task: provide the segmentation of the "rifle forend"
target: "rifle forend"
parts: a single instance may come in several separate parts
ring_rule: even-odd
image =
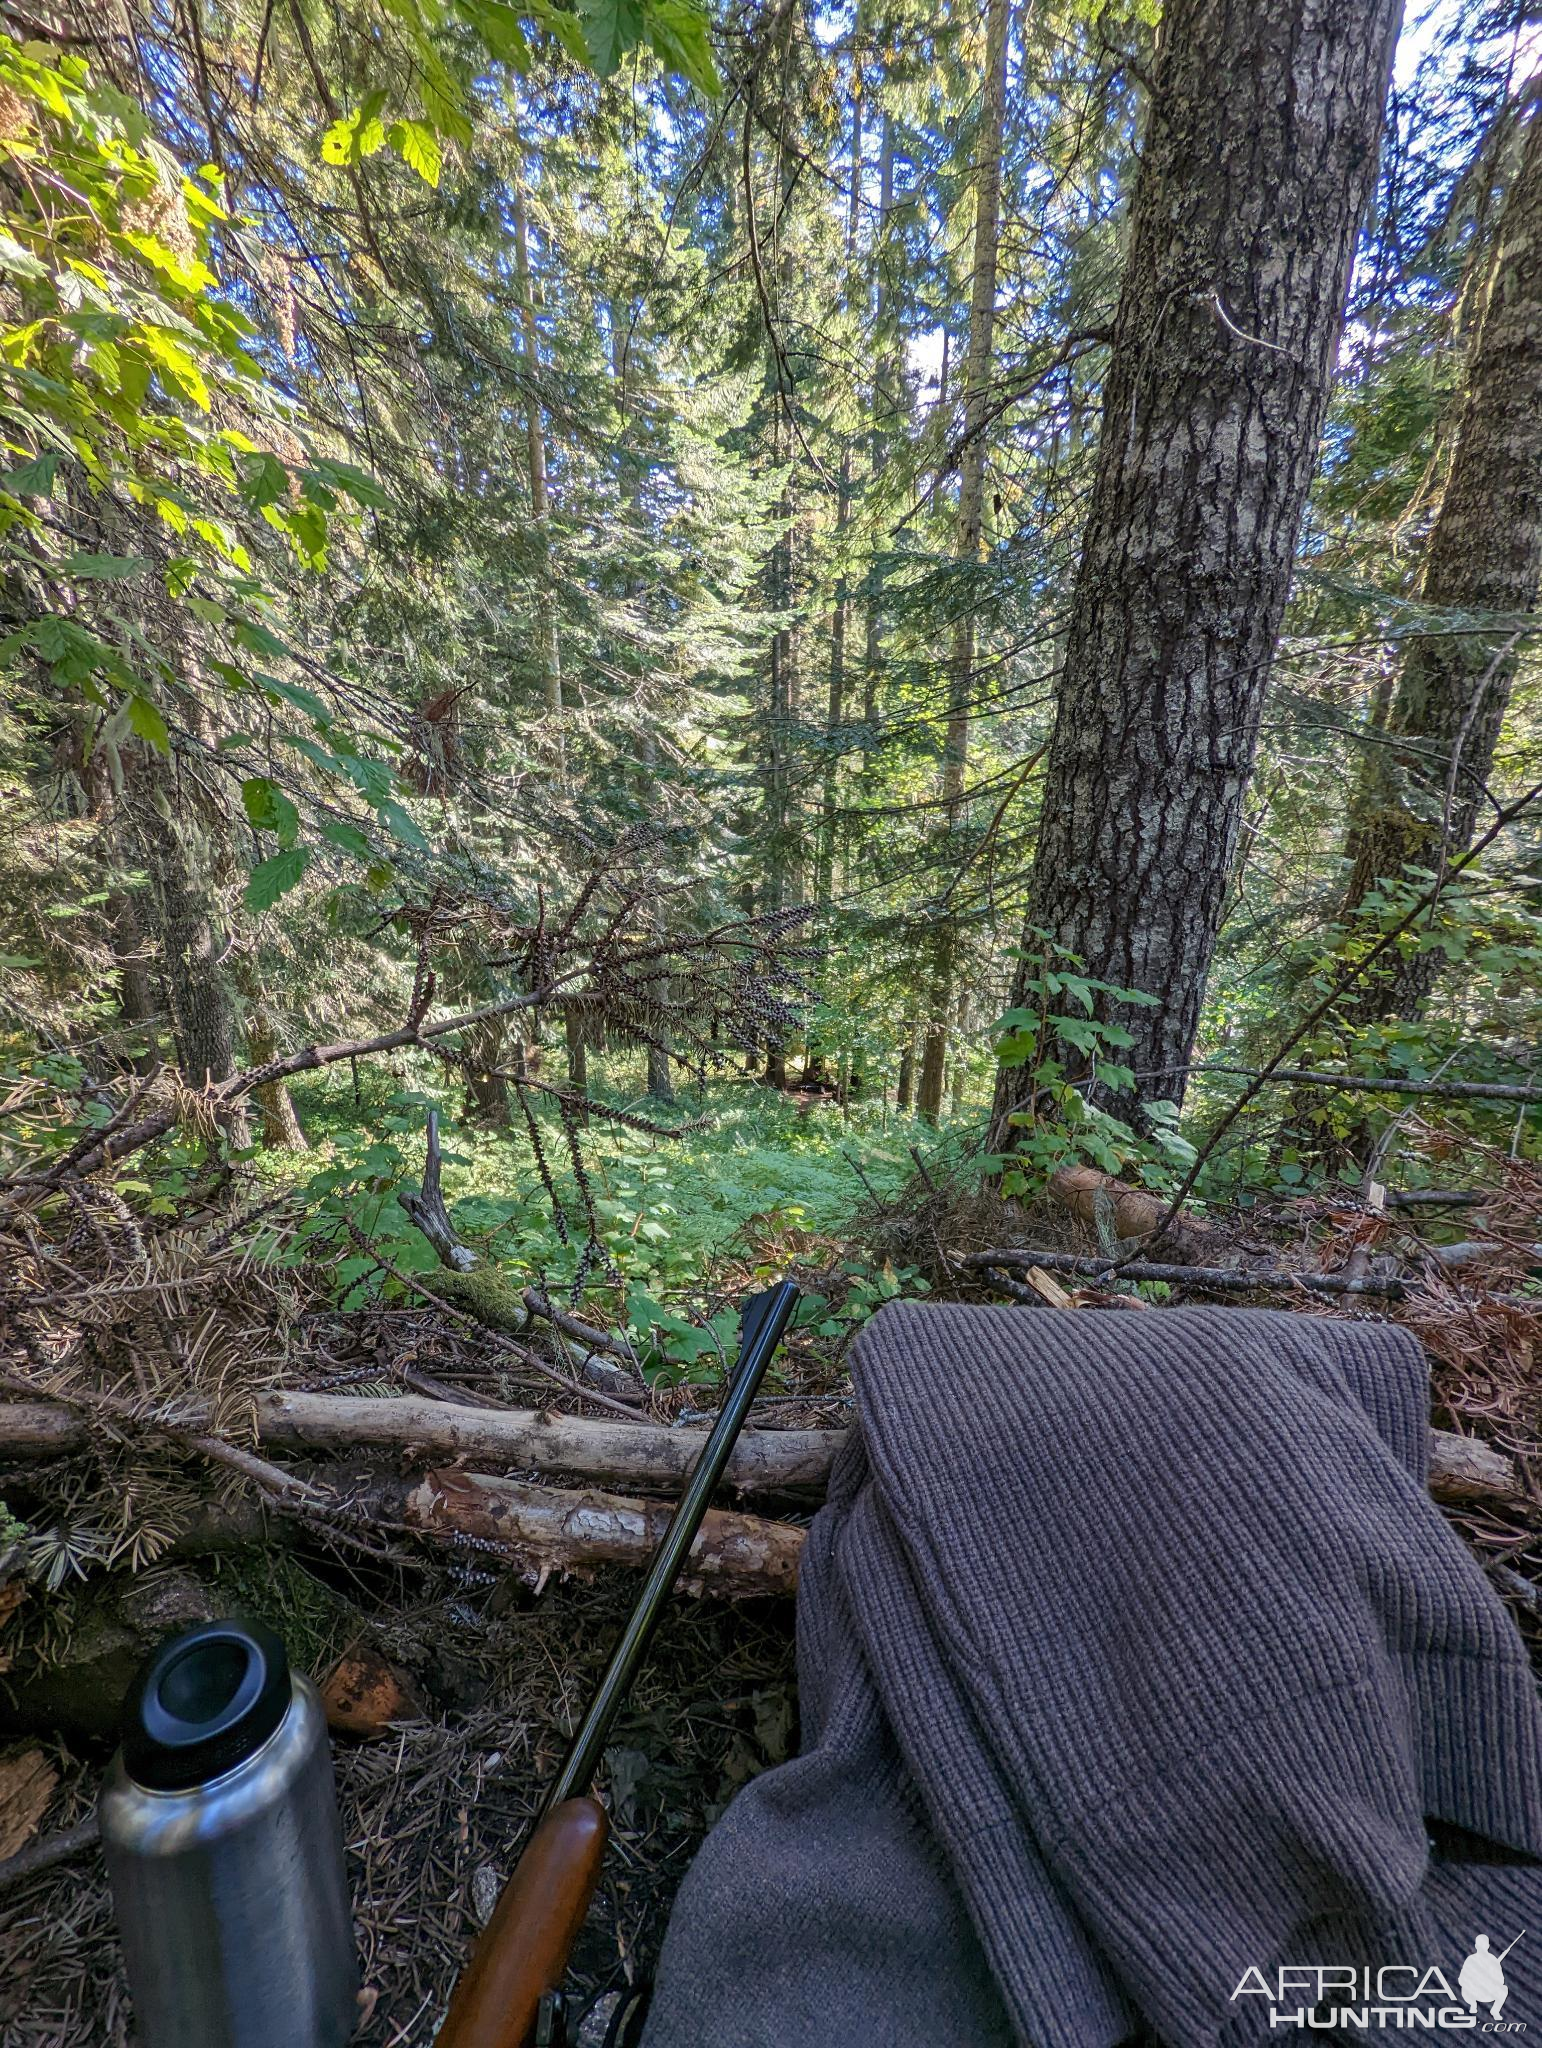
[[[528,2048],[533,2041],[542,1997],[558,1988],[598,1883],[608,1834],[607,1813],[597,1797],[583,1796],[563,1800],[542,1818],[504,1888],[460,1978],[445,2021],[437,2037],[436,2048]]]

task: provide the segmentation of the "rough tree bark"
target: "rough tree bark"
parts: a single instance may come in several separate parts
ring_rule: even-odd
[[[969,334],[963,373],[962,442],[955,553],[959,563],[977,563],[982,546],[987,427],[997,287],[1001,169],[1009,30],[1009,0],[988,0],[982,114],[974,168],[976,201]],[[945,841],[955,836],[964,822],[963,803],[976,644],[973,606],[965,602],[955,627],[949,666],[949,700],[942,773]],[[936,929],[918,1089],[917,1109],[928,1121],[937,1122],[942,1109],[958,944],[957,919],[949,909]]]
[[[225,965],[228,947],[219,927],[215,892],[199,842],[198,810],[182,786],[179,764],[147,747],[138,749],[129,781],[133,825],[151,885],[140,900],[159,948],[159,962],[179,1065],[185,1082],[194,1089],[227,1079],[235,1070],[236,1027]]]
[[[235,981],[246,1004],[245,1049],[248,1066],[262,1066],[277,1057],[282,1050],[266,999],[259,966],[249,955],[238,950],[233,963]],[[252,1090],[259,1111],[264,1146],[295,1150],[308,1150],[308,1142],[289,1091],[282,1081],[269,1083]]]
[[[1169,0],[1163,20],[1103,407],[1103,427],[1078,575],[1026,921],[1080,956],[1094,976],[1156,996],[1156,1008],[1113,1003],[1106,1012],[1133,1034],[1134,1097],[1110,1102],[1127,1113],[1142,1099],[1181,1098],[1255,749],[1260,713],[1327,398],[1356,235],[1373,177],[1399,8],[1396,0]],[[999,1075],[993,1138],[1032,1082],[1021,1069]]]
[[[1487,294],[1472,345],[1448,481],[1425,550],[1419,589],[1425,603],[1464,614],[1497,616],[1493,632],[1431,633],[1409,647],[1383,727],[1383,736],[1397,743],[1369,748],[1348,847],[1351,869],[1344,910],[1354,912],[1377,880],[1397,877],[1406,865],[1432,871],[1470,846],[1509,699],[1515,670],[1515,621],[1535,610],[1542,575],[1542,106],[1529,119],[1515,179],[1504,205]],[[1433,987],[1444,955],[1436,952],[1393,958],[1385,974],[1369,976],[1355,1014],[1362,1020],[1417,1015]]]

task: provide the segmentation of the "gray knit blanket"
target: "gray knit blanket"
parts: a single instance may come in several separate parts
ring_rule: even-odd
[[[1058,1312],[901,1304],[885,1307],[854,1347],[859,1417],[807,1546],[797,1604],[803,1754],[742,1790],[686,1875],[668,1928],[644,2048],[1107,2048],[1141,2033],[1174,2047],[1303,2040],[1308,2011],[1360,2041],[1431,2015],[1437,2036],[1542,2019],[1542,1719],[1524,1645],[1481,1570],[1426,1494],[1427,1381],[1419,1346],[1394,1327],[1238,1309]]]

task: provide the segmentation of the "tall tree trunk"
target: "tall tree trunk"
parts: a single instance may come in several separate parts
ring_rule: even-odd
[[[585,1014],[578,1003],[569,1003],[564,1009],[564,1027],[569,1088],[578,1095],[587,1096],[589,1081],[587,1063],[588,1042]],[[588,1126],[590,1112],[585,1108],[577,1112],[579,1124]]]
[[[913,1005],[905,1023],[896,1082],[896,1111],[908,1113],[912,1110],[915,1078],[915,1051],[919,1028],[919,1008]]]
[[[245,1052],[249,1065],[263,1065],[282,1051],[267,1003],[259,966],[249,953],[237,948],[233,958],[233,977],[245,1003]],[[308,1143],[290,1092],[282,1082],[271,1082],[253,1091],[260,1118],[262,1139],[265,1146],[293,1150],[308,1150]]]
[[[951,1113],[956,1116],[962,1112],[964,1104],[965,1063],[957,1049],[952,1064],[950,1098]],[[967,991],[958,996],[955,1020],[955,1045],[960,1048],[965,1040],[970,1022],[970,1006]]]
[[[136,892],[126,888],[113,888],[109,894],[106,908],[110,927],[110,941],[118,973],[119,1011],[128,1036],[132,1065],[141,1074],[151,1072],[159,1060],[158,1013],[151,970],[152,952],[145,934]]]
[[[963,370],[962,442],[955,555],[962,564],[978,562],[982,544],[988,403],[995,321],[1001,170],[1009,22],[1008,0],[987,0],[985,81],[975,168],[976,205],[968,346]],[[949,701],[942,774],[945,841],[938,855],[946,869],[950,848],[962,825],[975,654],[974,606],[965,601],[955,626],[949,669]],[[918,1093],[919,1112],[933,1123],[941,1116],[958,941],[957,921],[949,910],[936,930],[931,963],[931,983]]]
[[[665,1104],[673,1104],[675,1097],[668,1051],[662,1046],[650,1043],[647,1047],[647,1094],[650,1099]]]
[[[783,361],[777,337],[767,332],[767,388],[772,407],[771,450],[773,463],[786,465],[778,507],[779,535],[769,557],[767,572],[771,607],[785,618],[772,637],[769,659],[769,697],[764,778],[766,791],[764,909],[773,912],[799,900],[801,876],[800,846],[793,802],[793,738],[801,709],[800,638],[796,616],[798,507],[793,479],[795,440],[787,415],[797,398],[785,385]],[[785,1046],[779,1041],[768,1041],[764,1080],[778,1089],[786,1086]],[[790,250],[785,251],[776,272],[778,300],[784,304],[790,297],[795,281]]]
[[[529,260],[526,206],[522,178],[515,177],[512,195],[516,275],[523,343],[523,357],[531,384],[525,406],[531,510],[538,537],[541,586],[537,601],[546,710],[553,724],[560,773],[565,770],[564,704],[559,640],[554,603],[547,462],[539,393],[539,340]]]
[[[889,298],[885,283],[884,256],[888,228],[894,205],[894,139],[892,118],[886,110],[882,120],[879,165],[879,217],[873,252],[875,337],[878,353],[870,403],[869,476],[875,480],[882,471],[890,432],[901,401],[898,356],[885,352],[888,340]],[[865,594],[866,626],[864,658],[864,723],[870,728],[877,722],[883,646],[883,579],[881,567],[875,559],[868,569]]]
[[[1395,0],[1172,0],[1164,13],[1103,407],[1103,427],[1078,573],[1026,921],[1081,958],[1094,977],[1156,997],[1155,1007],[1107,1003],[1102,1013],[1131,1032],[1132,1094],[1105,1092],[1103,1102],[1129,1115],[1142,1099],[1181,1099],[1226,889],[1276,639],[1328,394],[1356,236],[1373,176],[1399,8]],[[1001,1072],[992,1139],[1030,1086],[1027,1070]]]
[[[1471,349],[1449,477],[1426,547],[1419,588],[1425,603],[1467,614],[1500,614],[1492,633],[1429,634],[1409,646],[1382,729],[1396,744],[1368,748],[1348,850],[1352,869],[1344,909],[1353,913],[1378,879],[1396,878],[1405,866],[1436,870],[1470,845],[1511,692],[1515,667],[1514,622],[1535,609],[1542,575],[1542,115],[1542,108],[1531,114],[1517,175],[1504,206],[1488,292]],[[1393,958],[1385,973],[1369,980],[1355,1013],[1361,1021],[1417,1014],[1433,988],[1444,955],[1434,952]]]
[[[236,1039],[232,1005],[224,968],[226,950],[206,857],[198,845],[199,827],[196,804],[189,804],[178,764],[147,747],[139,750],[139,771],[135,775],[134,820],[151,885],[143,900],[153,922],[179,1066],[186,1084],[196,1089],[228,1078],[234,1072]]]
[[[844,558],[838,568],[830,645],[821,828],[815,892],[817,902],[828,905],[837,891],[838,811],[840,768],[840,736],[845,717],[845,687],[851,604]],[[855,298],[855,261],[863,163],[863,103],[861,68],[857,69],[852,96],[851,182],[845,232],[846,303],[849,309]],[[852,491],[852,450],[849,436],[843,444],[837,490],[836,547],[839,555],[849,523]]]
[[[494,1131],[507,1130],[512,1124],[507,1081],[496,1069],[505,1064],[505,1053],[511,1054],[510,1063],[517,1072],[523,1064],[523,1045],[517,1042],[510,1046],[504,1017],[483,1020],[465,1031],[462,1037],[468,1065],[463,1069],[467,1092],[465,1110],[468,1121]]]

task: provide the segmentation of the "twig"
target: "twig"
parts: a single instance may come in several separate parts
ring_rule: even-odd
[[[18,1374],[0,1371],[0,1389],[31,1401],[46,1399],[110,1418],[114,1422],[133,1429],[148,1429],[233,1470],[259,1487],[281,1506],[328,1510],[336,1504],[333,1494],[197,1427],[153,1412],[146,1413],[127,1400],[96,1390],[49,1388]]]
[[[480,1333],[496,1348],[507,1352],[529,1368],[537,1371],[563,1388],[567,1393],[635,1420],[633,1409],[620,1400],[585,1386],[578,1380],[561,1372],[537,1354],[427,1288],[420,1276],[406,1273],[372,1249],[371,1254],[379,1267],[441,1312]]]
[[[880,1207],[882,1203],[877,1191],[859,1164],[845,1148],[841,1148],[842,1155],[874,1203]]]
[[[70,1828],[39,1839],[0,1863],[0,1896],[32,1876],[73,1860],[99,1844],[99,1823],[94,1813]]]
[[[936,1186],[917,1148],[913,1144],[906,1147],[927,1190],[934,1194],[938,1191]]]
[[[1523,1104],[1542,1104],[1542,1087],[1526,1084],[1339,1074],[1320,1070],[1275,1066],[1267,1070],[1266,1078],[1271,1081],[1332,1088],[1353,1092],[1374,1092],[1462,1099],[1488,1099]],[[1192,1073],[1258,1078],[1265,1070],[1210,1063],[1190,1067]]]
[[[1292,351],[1261,336],[1247,332],[1232,318],[1218,291],[1211,292],[1209,302],[1227,329],[1237,338],[1247,343],[1279,354],[1299,366],[1300,360]]]
[[[588,1346],[619,1358],[634,1370],[638,1369],[638,1361],[632,1346],[625,1338],[591,1326],[552,1303],[547,1295],[530,1286],[523,1294],[524,1304],[532,1316],[548,1321],[560,1333]]]

